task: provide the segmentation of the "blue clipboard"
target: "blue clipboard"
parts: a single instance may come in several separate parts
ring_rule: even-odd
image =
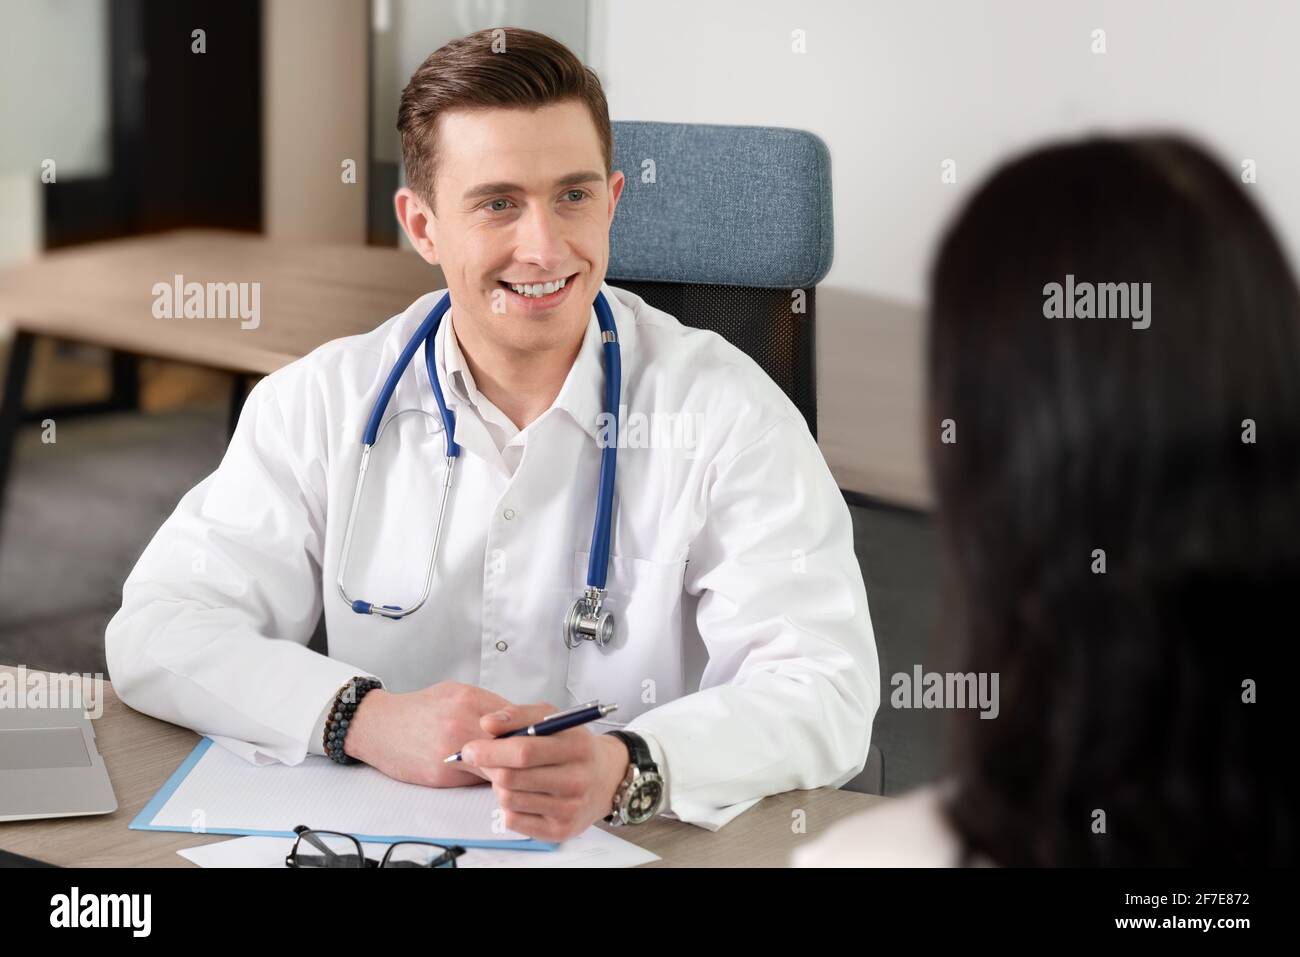
[[[178,825],[156,825],[151,823],[208,749],[216,742],[205,736],[128,826],[133,830],[181,832],[206,835],[219,834],[242,836],[263,836],[295,838],[296,834],[290,830],[283,831],[248,828],[207,828],[196,832],[190,827]],[[403,841],[431,841],[442,844],[452,844],[463,847],[484,847],[507,849],[547,851],[556,849],[559,844],[533,839],[504,839],[499,841],[475,839],[467,840],[419,835],[384,835],[354,834],[361,842],[392,843]]]

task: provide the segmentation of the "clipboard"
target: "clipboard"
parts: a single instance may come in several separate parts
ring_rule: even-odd
[[[304,824],[315,829],[341,831],[366,842],[385,843],[412,840],[464,846],[547,851],[559,847],[557,843],[535,840],[506,829],[491,787],[431,788],[397,781],[366,765],[342,766],[324,756],[309,754],[301,765],[254,765],[205,736],[128,826],[133,830],[296,838],[293,827]]]

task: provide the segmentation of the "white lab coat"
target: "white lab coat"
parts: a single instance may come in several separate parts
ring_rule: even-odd
[[[854,556],[850,514],[799,411],[753,361],[716,334],[689,328],[626,291],[605,285],[622,351],[624,442],[619,452],[607,606],[616,615],[617,635],[611,647],[564,648],[561,624],[585,583],[596,498],[603,368],[594,308],[582,348],[552,408],[511,439],[510,468],[473,405],[447,382],[448,311],[435,340],[439,375],[461,447],[433,587],[426,606],[400,622],[353,613],[336,589],[340,548],[356,481],[363,429],[383,379],[442,291],[429,293],[369,333],[332,341],[261,380],[250,393],[221,465],[183,497],[124,583],[122,604],[106,631],[107,666],[119,697],[135,709],[204,733],[252,761],[296,764],[320,748],[326,708],[353,675],[373,675],[396,693],[451,680],[482,686],[514,702],[616,702],[611,723],[644,734],[667,781],[666,815],[715,830],[769,793],[842,784],[863,768],[880,695],[877,657],[863,580]],[[384,604],[412,605],[423,587],[445,461],[442,430],[421,350],[407,368],[387,412],[424,408],[397,420],[373,449],[346,585],[350,596]],[[329,657],[306,648],[323,609]]]

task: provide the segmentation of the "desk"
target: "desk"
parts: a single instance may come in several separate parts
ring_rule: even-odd
[[[169,359],[236,374],[229,421],[232,432],[245,395],[246,377],[269,374],[331,339],[366,332],[408,307],[418,296],[446,285],[440,268],[427,264],[414,252],[362,246],[319,246],[274,240],[246,233],[186,230],[91,244],[57,251],[0,270],[0,320],[16,327],[0,399],[0,508],[3,503],[15,432],[21,422],[103,411],[135,409],[137,387],[134,357]],[[107,401],[42,410],[22,409],[33,341],[38,336],[108,347],[113,355],[113,392]],[[258,326],[244,330],[238,318],[156,318],[153,313],[155,283],[173,284],[177,274],[187,283],[259,283]]]
[[[195,867],[176,853],[180,849],[232,838],[226,835],[131,831],[128,825],[201,738],[193,731],[141,714],[120,702],[108,681],[103,681],[103,715],[94,722],[97,746],[105,761],[119,803],[118,811],[108,815],[0,823],[0,848],[59,865],[94,867]],[[657,854],[662,860],[645,866],[698,867],[785,866],[794,847],[823,832],[838,819],[888,799],[882,797],[826,788],[805,791],[796,790],[767,798],[716,832],[661,817],[639,827],[611,829],[603,824],[596,825]],[[792,811],[805,810],[807,834],[792,834]]]
[[[423,294],[444,286],[442,272],[412,252],[364,246],[317,246],[273,240],[246,233],[186,230],[72,247],[0,270],[0,320],[13,323],[21,331],[245,374],[267,375],[333,338],[369,331]],[[187,282],[260,282],[260,324],[243,330],[239,319],[154,318],[155,283],[171,284],[178,273]]]

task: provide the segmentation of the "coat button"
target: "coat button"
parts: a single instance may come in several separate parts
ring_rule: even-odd
[[[503,517],[507,520],[511,520],[515,517],[516,513],[514,509],[510,508],[506,508],[503,513]]]
[[[506,652],[508,648],[508,643],[504,640],[500,640],[496,642],[495,648],[500,652]]]

